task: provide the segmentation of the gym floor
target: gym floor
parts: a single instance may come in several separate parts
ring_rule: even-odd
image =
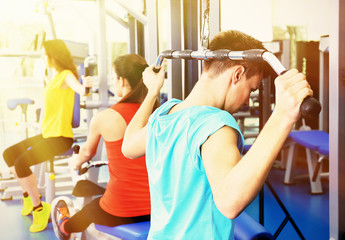
[[[284,170],[277,168],[272,168],[268,178],[269,182],[296,224],[306,240],[324,240],[329,239],[329,184],[328,179],[323,179],[322,182],[324,193],[319,195],[312,195],[309,193],[310,189],[310,184],[307,178],[296,180],[296,184],[292,185],[287,185],[283,184]],[[266,184],[265,183],[264,192],[264,226],[273,234],[275,233],[286,216]],[[300,238],[290,221],[289,221],[278,236],[277,239],[288,240],[300,239]],[[245,210],[259,222],[259,197],[257,197],[249,207]],[[307,166],[303,162],[298,165],[300,173],[307,173]]]
[[[325,193],[320,195],[313,195],[309,194],[310,186],[307,179],[300,179],[296,180],[296,184],[287,186],[282,183],[284,175],[284,170],[273,167],[268,178],[269,181],[300,230],[306,239],[317,240],[324,240],[329,239],[329,199],[328,195],[329,191],[328,182],[327,178],[322,180]],[[47,229],[39,233],[30,233],[28,229],[32,221],[32,216],[23,217],[20,213],[21,206],[20,199],[16,199],[8,201],[0,201],[0,229],[1,235],[0,239],[13,240],[23,239],[27,240],[31,239],[36,240],[56,239],[53,230],[51,222],[48,225]],[[264,191],[264,225],[273,235],[277,230],[279,226],[283,221],[286,216],[274,198],[269,188],[265,184]],[[290,222],[288,222],[276,239],[287,240],[301,239],[300,238]],[[249,207],[245,211],[258,221],[259,219],[259,200],[258,196]],[[302,173],[306,173],[306,168],[303,159],[298,159],[297,170]]]

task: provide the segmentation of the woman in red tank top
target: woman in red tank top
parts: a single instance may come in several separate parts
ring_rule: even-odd
[[[105,143],[107,153],[109,174],[110,177],[104,195],[93,200],[78,212],[72,216],[69,215],[68,209],[66,201],[62,200],[58,201],[53,207],[54,215],[57,219],[52,219],[55,233],[59,239],[69,239],[71,233],[82,232],[92,223],[113,227],[119,225],[145,221],[150,220],[150,198],[147,173],[145,161],[145,156],[137,159],[129,159],[124,156],[121,151],[122,142],[126,128],[145,97],[147,93],[147,89],[142,80],[142,73],[148,66],[144,58],[135,54],[129,54],[117,58],[113,63],[113,67],[112,71],[116,93],[121,100],[110,108],[100,112],[92,118],[89,128],[89,134],[85,143],[82,147],[78,156],[73,164],[75,169],[79,169],[83,163],[89,161],[96,153],[98,144],[102,136]]]

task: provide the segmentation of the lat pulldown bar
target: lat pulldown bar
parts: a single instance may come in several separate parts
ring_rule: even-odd
[[[224,60],[228,59],[233,60],[245,60],[257,62],[266,61],[273,69],[278,75],[282,75],[287,71],[285,68],[274,54],[268,51],[261,49],[254,49],[242,51],[233,51],[225,49],[218,50],[212,51],[207,49],[202,51],[184,50],[180,51],[170,50],[163,51],[157,58],[153,71],[158,72],[164,59],[164,58],[171,59],[184,59],[188,60],[190,59],[209,60],[213,59],[220,60]],[[321,105],[317,99],[310,97],[306,97],[303,101],[300,108],[303,117],[316,117],[320,113],[321,109]]]

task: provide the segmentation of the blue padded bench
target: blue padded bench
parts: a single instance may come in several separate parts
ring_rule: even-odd
[[[319,146],[322,145],[327,145],[329,142],[329,136],[326,132],[318,130],[308,130],[306,131],[295,131],[290,133],[289,136],[292,140],[301,145],[312,150],[317,151]]]
[[[270,240],[274,239],[273,235],[263,226],[258,222],[256,221],[249,215],[245,212],[242,212],[241,215],[236,218],[236,221],[234,231],[234,239],[237,240]]]
[[[329,144],[329,133],[319,130],[304,130],[302,131],[292,131],[289,135],[288,139],[289,145],[288,159],[287,157],[285,176],[284,183],[289,184],[293,183],[293,173],[295,165],[295,145],[298,144],[304,147],[306,152],[306,157],[308,169],[308,173],[311,186],[311,194],[321,194],[323,193],[319,171],[320,166],[321,162],[328,154],[328,149],[321,148],[325,154],[321,154],[323,158],[317,159],[317,154],[320,154],[319,149],[322,146],[327,147]]]
[[[122,225],[114,227],[110,227],[102,225],[95,224],[95,228],[99,231],[106,233],[124,240],[146,240],[147,238],[150,227],[150,222],[148,221],[144,222],[129,224]]]
[[[270,240],[274,239],[273,235],[266,230],[263,226],[256,221],[250,216],[244,212],[236,218],[234,233],[235,240]],[[150,221],[146,222],[122,225],[114,227],[109,227],[95,224],[95,228],[100,231],[119,238],[125,240],[146,240],[147,238],[150,226]]]
[[[320,146],[319,145],[318,150],[319,154],[325,155],[329,155],[329,144],[325,144]]]

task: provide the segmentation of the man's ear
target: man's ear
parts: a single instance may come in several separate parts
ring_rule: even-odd
[[[122,77],[119,77],[120,83],[121,83],[121,87],[124,87],[126,83],[126,79]]]
[[[245,68],[241,65],[236,65],[234,70],[233,73],[233,81],[235,84],[239,81],[244,77]]]

